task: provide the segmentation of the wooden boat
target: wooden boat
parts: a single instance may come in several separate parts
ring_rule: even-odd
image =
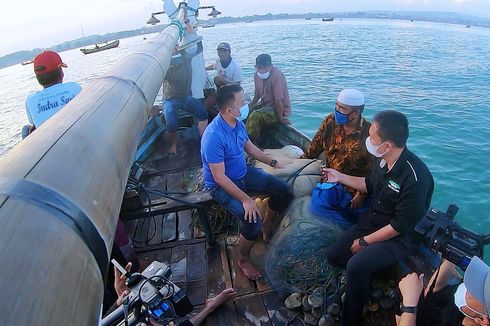
[[[208,298],[214,296],[226,287],[234,287],[238,294],[236,300],[220,308],[207,319],[206,325],[228,325],[257,324],[285,325],[287,320],[292,325],[304,325],[300,315],[293,319],[284,305],[284,299],[274,292],[265,281],[251,281],[244,276],[237,264],[237,246],[232,244],[237,239],[236,235],[226,237],[224,233],[213,235],[210,231],[210,224],[206,220],[208,212],[198,211],[205,232],[192,226],[193,207],[166,197],[152,197],[150,213],[146,206],[123,211],[121,215],[129,235],[134,241],[138,258],[161,261],[169,265],[173,271],[172,280],[180,287],[186,288],[189,299],[199,310]],[[195,191],[196,180],[201,171],[200,144],[197,128],[190,115],[184,114],[179,117],[181,127],[179,132],[178,151],[176,156],[169,156],[165,149],[169,147],[161,133],[165,130],[162,116],[157,115],[151,118],[141,140],[141,144],[137,154],[137,160],[143,163],[145,173],[140,181],[149,187],[165,192],[192,192],[178,198],[193,205],[209,206],[214,202],[207,191]],[[265,148],[279,148],[292,144],[305,150],[311,141],[308,137],[292,126],[280,125],[264,131]],[[440,258],[428,249],[423,250],[401,262],[395,270],[394,282],[409,271],[424,271],[428,276],[438,265]],[[370,313],[366,321],[366,325],[392,325],[393,309],[381,310],[376,313]],[[257,242],[252,249],[252,257],[260,268],[266,253],[266,246],[261,242]]]
[[[325,22],[329,22],[334,21],[334,17],[330,17],[328,18],[322,18],[322,21]]]
[[[114,41],[102,43],[98,43],[92,48],[81,48],[80,51],[85,54],[90,54],[106,50],[118,47],[119,45],[119,40],[114,40]]]

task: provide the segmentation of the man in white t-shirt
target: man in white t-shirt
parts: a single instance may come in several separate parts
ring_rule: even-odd
[[[217,53],[219,57],[215,64],[210,65],[206,67],[206,70],[217,70],[217,76],[213,79],[218,89],[219,88],[224,85],[233,83],[240,84],[242,80],[242,69],[240,65],[231,57],[231,48],[229,44],[225,42],[223,42],[218,45],[217,49]]]
[[[29,96],[26,100],[26,109],[29,122],[34,126],[25,126],[22,133],[24,138],[36,128],[38,128],[46,121],[63,107],[81,91],[80,85],[74,82],[63,83],[64,74],[62,68],[67,68],[67,64],[63,63],[59,54],[53,51],[45,51],[34,58],[34,70],[37,80],[44,89]]]

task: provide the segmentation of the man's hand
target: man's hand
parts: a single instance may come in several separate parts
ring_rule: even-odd
[[[283,116],[284,117],[281,117],[278,119],[281,123],[286,125],[290,125],[291,123],[288,118]]]
[[[356,254],[358,252],[362,249],[359,244],[359,239],[355,239],[357,240],[354,240],[352,244],[350,249],[351,249],[352,254]]]
[[[340,182],[340,181],[342,174],[334,169],[328,168],[323,168],[322,170],[322,174],[324,181],[327,181],[332,183],[336,182]]]
[[[122,275],[117,268],[114,268],[114,287],[117,295],[119,296],[125,291],[130,289],[125,284],[127,279],[126,276]],[[126,265],[125,270],[128,272],[130,272],[132,265],[131,261]]]
[[[399,283],[399,288],[403,298],[403,305],[408,307],[413,307],[418,305],[419,299],[422,292],[424,288],[423,280],[424,274],[417,275],[417,273],[410,273],[402,279]]]
[[[364,200],[364,198],[363,194],[359,191],[357,191],[351,201],[350,208],[352,209],[356,209],[360,208]]]
[[[273,167],[276,169],[280,169],[284,168],[288,165],[292,164],[291,162],[287,163],[281,160],[277,160],[277,162],[275,166]]]
[[[249,198],[242,203],[245,212],[244,217],[244,219],[250,223],[256,223],[258,218],[260,218],[260,213],[255,201],[252,198],[248,197]]]

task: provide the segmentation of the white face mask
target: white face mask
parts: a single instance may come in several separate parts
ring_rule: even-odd
[[[466,288],[464,283],[461,283],[458,287],[454,295],[454,302],[456,306],[460,311],[462,307],[466,305],[465,294],[466,296]]]
[[[270,76],[271,72],[270,71],[264,72],[266,73],[261,73],[257,71],[256,73],[258,77],[264,80],[268,78]]]
[[[250,104],[246,103],[240,108],[239,113],[240,111],[240,115],[235,117],[238,121],[242,121],[248,117],[249,113],[249,105]]]
[[[454,302],[455,306],[459,309],[460,313],[461,311],[465,317],[475,321],[475,317],[470,316],[461,309],[465,307],[480,317],[477,318],[481,318],[485,316],[484,315],[468,306],[466,302],[466,294],[467,290],[465,284],[461,283],[458,287],[454,295]]]
[[[378,149],[385,143],[383,143],[377,146],[372,144],[370,137],[367,137],[365,143],[367,150],[369,153],[376,157],[382,157],[386,152],[386,151],[382,153],[378,153]]]

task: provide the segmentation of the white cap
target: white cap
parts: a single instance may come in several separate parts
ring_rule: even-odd
[[[363,106],[365,103],[365,101],[363,93],[355,89],[343,89],[338,96],[337,101],[345,105],[357,107],[358,106]]]

